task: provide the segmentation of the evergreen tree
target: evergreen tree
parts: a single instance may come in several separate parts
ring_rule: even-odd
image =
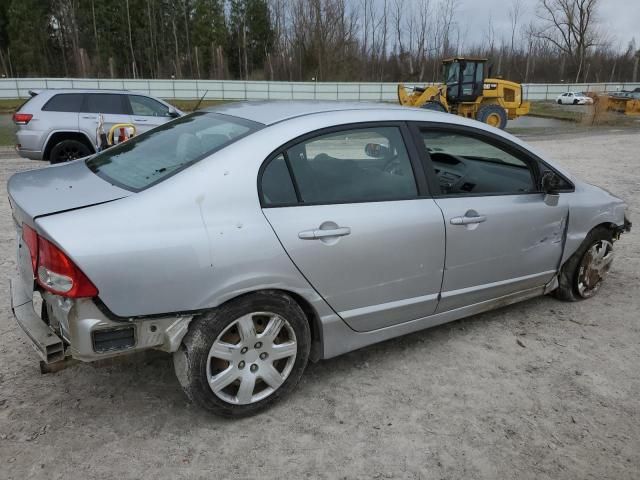
[[[226,48],[227,33],[225,21],[224,8],[224,3],[220,0],[195,0],[193,12],[192,41],[197,72],[200,78],[220,78],[224,75],[223,66],[220,61],[219,57],[220,49]]]
[[[271,23],[268,4],[265,0],[230,0],[230,18],[228,54],[231,69],[236,77],[247,79],[258,70],[263,70],[266,55],[272,47],[274,39],[274,33]]]
[[[38,76],[49,71],[49,64],[47,52],[49,51],[49,34],[52,28],[49,7],[49,2],[41,0],[12,0],[7,10],[8,24],[6,33],[10,49],[10,58],[14,75],[21,76]]]

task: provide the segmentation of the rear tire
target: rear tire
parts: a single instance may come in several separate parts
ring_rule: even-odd
[[[597,293],[609,270],[613,257],[613,237],[610,230],[602,226],[591,231],[578,249],[563,265],[558,276],[559,286],[552,294],[557,298],[566,301],[578,301],[593,297]],[[603,253],[603,259],[597,259],[599,253]]]
[[[311,342],[309,323],[302,309],[290,296],[278,291],[266,291],[241,297],[193,319],[178,351],[174,353],[174,366],[177,377],[186,395],[197,405],[215,414],[227,417],[250,416],[267,408],[294,388],[300,380],[308,360]],[[278,329],[274,337],[269,333]]]
[[[69,139],[67,140],[62,140],[53,147],[49,155],[49,160],[51,164],[56,164],[70,161],[90,155],[92,153],[89,147],[85,144],[77,140]]]
[[[438,101],[428,101],[420,107],[427,110],[436,111],[447,113],[447,111],[443,104]]]
[[[504,109],[498,105],[485,105],[480,108],[477,113],[476,118],[479,121],[495,127],[500,129],[504,129],[507,124],[507,115],[505,109]]]

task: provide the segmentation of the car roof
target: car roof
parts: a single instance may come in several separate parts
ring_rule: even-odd
[[[60,88],[62,89],[32,89],[29,90],[39,95],[43,94],[47,94],[72,93],[98,93],[121,94],[126,94],[135,93],[128,90],[116,89],[82,89],[78,88],[68,89]],[[146,95],[148,94],[141,93],[141,95]]]
[[[207,111],[229,115],[264,124],[269,125],[294,118],[330,112],[387,110],[396,112],[401,111],[412,111],[419,110],[424,113],[431,113],[438,116],[437,120],[442,121],[441,113],[418,109],[387,103],[361,102],[319,101],[250,101],[225,104],[203,109]]]

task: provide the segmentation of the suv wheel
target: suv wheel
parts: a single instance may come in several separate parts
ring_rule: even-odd
[[[52,149],[49,156],[50,163],[54,164],[66,162],[87,156],[92,153],[88,147],[83,143],[77,140],[64,140],[56,144]]]
[[[196,404],[214,413],[227,417],[251,415],[265,409],[296,386],[307,364],[310,348],[310,332],[307,320],[300,306],[288,295],[278,292],[263,292],[242,297],[196,318],[192,322],[180,348],[174,355],[174,365],[177,377],[188,397]]]

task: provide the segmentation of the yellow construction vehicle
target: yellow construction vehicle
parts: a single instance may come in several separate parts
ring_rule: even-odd
[[[611,93],[601,96],[600,97],[600,101],[605,101],[607,110],[613,111],[627,115],[633,116],[634,115],[640,115],[640,87],[630,91],[624,91]]]
[[[411,91],[402,84],[398,85],[398,98],[401,105],[410,106],[451,113],[474,119],[502,129],[506,128],[507,120],[528,114],[531,103],[523,101],[522,86],[517,83],[498,78],[485,78],[485,67],[487,60],[483,58],[455,57],[443,61],[444,83],[423,87],[414,87]]]

